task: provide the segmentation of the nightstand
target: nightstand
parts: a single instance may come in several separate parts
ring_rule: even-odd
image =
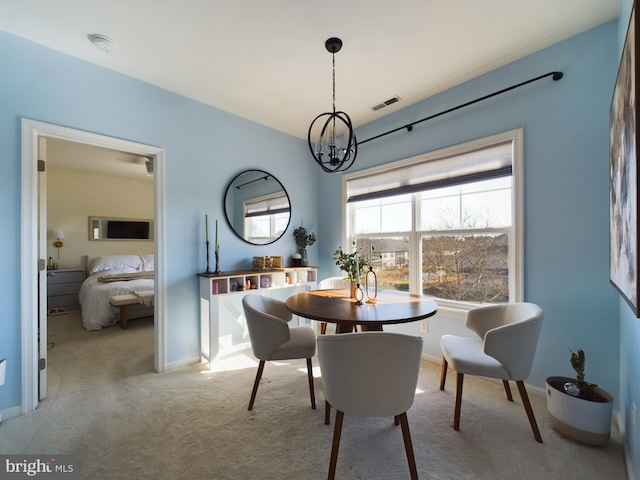
[[[85,270],[81,268],[75,269],[69,269],[47,270],[47,309],[58,307],[62,307],[71,309],[80,308],[78,293],[85,278]]]

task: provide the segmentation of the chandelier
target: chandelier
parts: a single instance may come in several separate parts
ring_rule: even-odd
[[[357,144],[352,125],[349,115],[341,111],[336,111],[335,92],[335,53],[339,52],[342,46],[342,41],[338,38],[329,38],[325,43],[326,49],[332,54],[333,68],[333,107],[332,112],[326,112],[317,116],[310,125],[308,133],[308,144],[314,159],[325,172],[339,172],[347,170],[354,163],[357,153]]]

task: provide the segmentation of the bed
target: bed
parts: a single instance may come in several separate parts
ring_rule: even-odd
[[[80,289],[79,296],[82,312],[83,326],[88,330],[97,330],[114,325],[120,321],[120,312],[118,307],[113,305],[110,301],[112,297],[121,295],[134,294],[140,299],[140,309],[128,309],[129,318],[153,315],[154,283],[154,254],[132,254],[130,255],[90,255],[87,259],[87,276]]]

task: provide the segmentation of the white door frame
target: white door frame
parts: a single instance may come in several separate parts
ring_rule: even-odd
[[[38,262],[39,258],[38,243],[38,140],[41,136],[55,138],[107,148],[126,151],[131,153],[152,157],[154,161],[154,241],[155,245],[154,356],[154,369],[158,372],[164,372],[166,368],[166,330],[165,281],[164,218],[165,204],[164,181],[164,150],[160,148],[23,118],[21,122],[22,131],[21,188],[21,345],[22,358],[21,362],[22,393],[21,414],[27,413],[36,409],[38,405],[38,303]]]

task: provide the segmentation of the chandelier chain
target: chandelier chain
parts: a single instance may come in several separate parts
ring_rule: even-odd
[[[335,73],[335,53],[332,53],[332,64],[333,68],[332,72],[333,90],[333,113],[335,113],[336,109],[336,99],[335,90],[336,92],[335,83],[336,83],[335,78],[336,80]]]

